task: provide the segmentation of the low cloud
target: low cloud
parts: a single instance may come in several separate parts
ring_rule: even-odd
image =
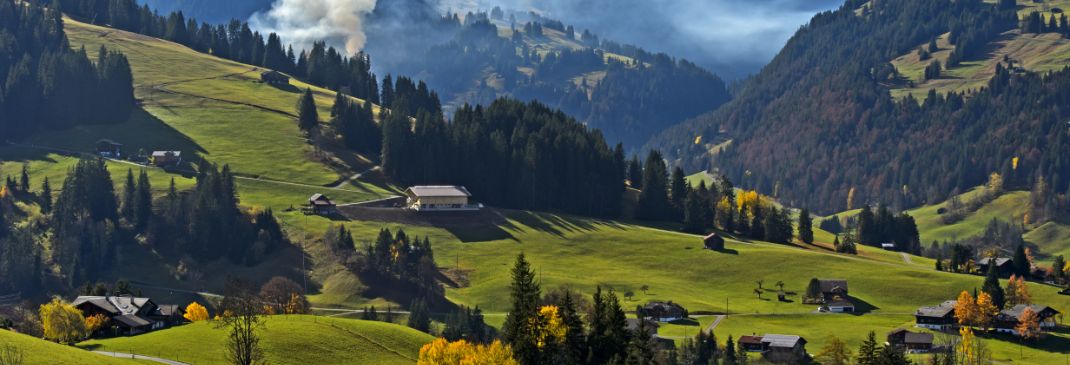
[[[374,9],[376,0],[276,0],[268,11],[253,14],[249,21],[251,27],[265,33],[276,32],[298,49],[308,49],[313,42],[324,40],[333,45],[344,45],[345,50],[351,54],[362,50],[366,42],[366,36],[363,29],[364,17]]]

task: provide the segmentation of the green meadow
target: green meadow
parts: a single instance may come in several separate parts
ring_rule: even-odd
[[[62,345],[6,330],[0,330],[0,351],[4,351],[4,346],[11,345],[18,349],[24,364],[72,364],[105,365],[139,364],[140,362],[134,360],[114,358],[89,352],[75,347]]]
[[[433,339],[430,335],[396,324],[324,317],[304,316],[267,316],[261,328],[261,344],[267,362],[273,364],[355,363],[372,364],[415,364],[420,347]],[[224,349],[220,344],[226,342],[227,330],[215,327],[210,321],[184,325],[161,331],[147,333],[137,336],[85,341],[79,344],[79,348],[102,351],[127,352],[159,357],[194,364],[226,364]]]

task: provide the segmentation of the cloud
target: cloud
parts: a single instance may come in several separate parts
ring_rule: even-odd
[[[250,26],[265,33],[276,32],[297,49],[310,48],[312,43],[318,41],[326,41],[332,44],[344,45],[347,52],[351,54],[362,50],[366,41],[363,25],[364,16],[375,8],[375,0],[276,0],[268,11],[254,13],[249,20]]]

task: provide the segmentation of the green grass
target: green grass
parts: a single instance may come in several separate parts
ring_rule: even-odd
[[[6,345],[12,345],[21,351],[23,363],[28,364],[73,364],[106,365],[137,364],[132,360],[120,359],[91,353],[76,347],[62,345],[18,333],[0,329],[0,350]]]
[[[971,213],[963,220],[950,225],[945,225],[937,211],[947,206],[946,202],[922,207],[908,211],[916,220],[924,248],[934,240],[939,241],[955,239],[964,239],[983,234],[986,225],[993,219],[999,219],[1014,223],[1020,223],[1028,206],[1029,198],[1029,192],[1013,191],[1003,194],[994,201]],[[963,202],[967,201],[969,195],[963,195]]]
[[[403,326],[385,323],[323,317],[301,316],[269,316],[261,330],[261,342],[268,364],[348,363],[411,364],[415,362],[420,347],[434,338]],[[199,364],[226,364],[224,355],[227,332],[206,321],[135,336],[85,341],[79,347],[104,351],[131,352]]]

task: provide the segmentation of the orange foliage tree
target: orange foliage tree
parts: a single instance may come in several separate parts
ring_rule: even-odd
[[[1022,338],[1027,339],[1039,339],[1043,333],[1040,327],[1039,321],[1039,317],[1035,311],[1030,307],[1026,307],[1023,311],[1019,319],[1019,322],[1015,329]]]
[[[191,302],[186,308],[186,313],[182,316],[186,319],[191,322],[195,322],[207,320],[209,319],[208,310],[203,306],[196,302]]]
[[[968,291],[962,291],[959,296],[955,305],[955,315],[959,325],[964,326],[972,326],[977,316],[978,308],[973,296]]]
[[[441,337],[425,345],[419,351],[418,365],[520,365],[513,357],[511,348],[497,340],[488,345],[473,344],[463,340],[449,342]]]

